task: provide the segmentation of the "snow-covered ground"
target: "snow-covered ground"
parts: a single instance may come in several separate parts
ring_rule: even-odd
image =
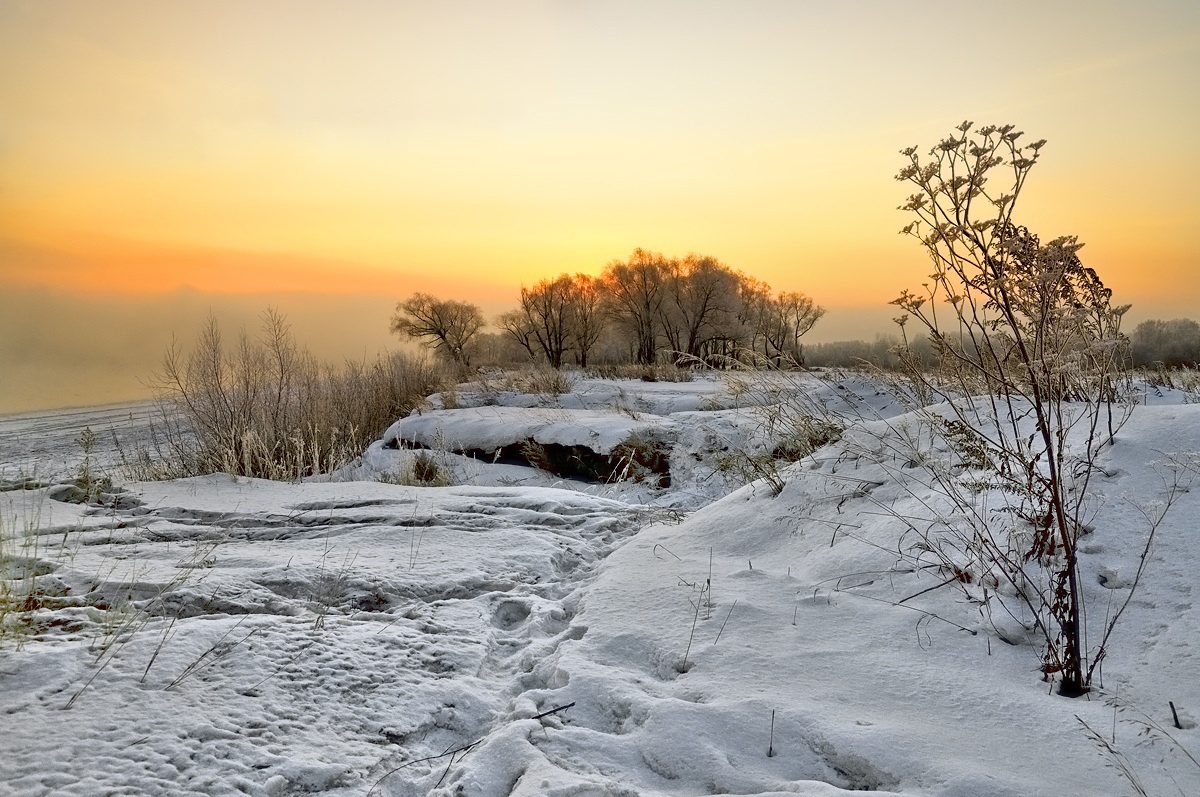
[[[116,473],[121,465],[122,450],[128,459],[139,449],[151,450],[154,445],[151,427],[158,414],[154,402],[140,401],[85,408],[74,408],[0,415],[0,479],[22,477],[46,480],[72,477],[86,457],[79,438],[88,428],[96,435],[92,457],[96,466],[108,473]]]
[[[865,376],[845,375],[825,381],[804,377],[733,385],[711,378],[683,384],[580,380],[566,396],[470,395],[402,420],[338,478],[290,485],[218,475],[177,481],[125,483],[102,507],[63,502],[70,492],[50,487],[0,492],[6,585],[41,595],[33,631],[0,645],[0,794],[531,795],[888,794],[954,796],[1135,794],[1130,777],[1152,795],[1200,794],[1200,636],[1193,591],[1200,565],[1200,490],[1179,493],[1156,534],[1143,581],[1120,621],[1103,667],[1103,688],[1082,699],[1063,699],[1041,680],[1039,647],[1020,617],[988,616],[935,571],[912,567],[899,518],[925,517],[940,501],[914,468],[889,460],[890,445],[911,418],[890,388]],[[1093,628],[1124,600],[1172,465],[1200,451],[1200,406],[1170,393],[1138,408],[1102,458],[1083,566]],[[745,463],[781,442],[775,402],[789,392],[804,396],[790,407],[848,427],[841,438],[778,473],[779,495],[762,480],[740,487]],[[670,477],[613,482],[535,470],[509,455],[542,447],[619,466],[631,439],[666,456]],[[48,439],[11,418],[0,420],[0,476],[11,482],[30,465],[13,439]],[[61,432],[39,475],[52,481],[71,476],[73,433]],[[445,487],[408,486],[418,456],[437,462]]]

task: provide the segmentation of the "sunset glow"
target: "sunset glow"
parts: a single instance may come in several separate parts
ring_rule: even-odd
[[[57,2],[6,0],[0,7],[0,286],[0,365],[36,381],[39,371],[15,345],[11,305],[27,301],[162,302],[182,289],[200,293],[217,312],[231,296],[274,302],[287,293],[370,297],[384,306],[418,290],[499,307],[515,301],[519,286],[564,272],[594,272],[640,247],[674,256],[702,252],[785,290],[803,290],[829,309],[813,338],[872,337],[887,322],[887,302],[922,279],[926,263],[917,245],[901,237],[903,187],[893,180],[904,145],[930,146],[964,119],[1013,124],[1048,142],[1017,217],[1045,237],[1074,233],[1088,245],[1081,255],[1134,310],[1132,318],[1200,316],[1199,104],[1193,98],[1200,67],[1200,5],[1189,1],[1072,5],[1016,2],[997,9],[949,2],[723,3]],[[372,340],[345,340],[347,352],[388,343],[386,311]],[[22,405],[10,380],[0,384],[0,411]],[[148,351],[168,342],[141,336]]]

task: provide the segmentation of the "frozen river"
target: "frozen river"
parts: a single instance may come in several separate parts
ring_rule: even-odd
[[[129,459],[140,449],[153,450],[152,422],[160,416],[153,400],[90,407],[59,409],[0,415],[0,478],[31,477],[48,480],[73,474],[84,459],[81,436],[86,428],[96,434],[93,451],[93,465],[103,472],[119,469],[122,463],[122,450]]]

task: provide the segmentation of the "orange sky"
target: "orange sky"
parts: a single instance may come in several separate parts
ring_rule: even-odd
[[[636,248],[711,254],[781,290],[802,290],[830,309],[813,338],[871,337],[891,314],[885,303],[920,281],[926,267],[920,248],[897,234],[905,188],[892,179],[901,162],[897,150],[945,136],[961,119],[1013,124],[1048,140],[1017,217],[1044,237],[1076,233],[1087,245],[1083,260],[1098,270],[1134,319],[1200,315],[1200,3],[817,3],[0,2],[0,409],[126,398],[169,337],[156,319],[187,295],[187,306],[243,317],[247,304],[271,303],[301,315],[297,330],[338,329],[323,315],[318,298],[338,294],[325,313],[382,307],[375,329],[358,318],[343,334],[324,334],[333,354],[387,345],[387,307],[417,289],[481,302],[490,312],[514,301],[519,286],[565,271],[597,271]],[[51,376],[69,358],[39,345],[36,358],[15,340],[68,339],[77,318],[54,318],[50,307],[110,307],[86,333],[93,345],[113,349],[103,374]],[[177,314],[181,338],[199,321]],[[86,380],[60,395],[61,379]]]

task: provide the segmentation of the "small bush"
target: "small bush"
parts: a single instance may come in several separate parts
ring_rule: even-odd
[[[0,509],[0,647],[10,642],[18,650],[31,638],[44,630],[45,624],[42,609],[53,607],[61,595],[61,588],[48,578],[55,571],[55,566],[44,560],[41,545],[41,515],[40,502],[32,505],[23,497],[15,501],[7,501]]]
[[[531,466],[537,469],[551,473],[556,473],[557,469],[546,447],[532,438],[528,438],[519,444],[519,451],[522,458]]]
[[[561,370],[547,367],[525,369],[514,374],[514,383],[518,390],[525,393],[556,397],[571,392],[574,387],[575,379],[572,375]]]
[[[1159,367],[1134,370],[1134,376],[1152,387],[1180,390],[1200,398],[1200,367],[1192,367],[1182,366],[1169,368],[1161,365]]]
[[[608,478],[609,482],[623,481],[648,482],[662,488],[669,487],[671,482],[669,450],[660,442],[634,434],[614,447],[609,459],[612,469]]]
[[[428,450],[418,450],[408,462],[401,465],[394,473],[381,475],[380,480],[389,483],[413,487],[438,487],[449,486],[453,481],[452,475],[443,461],[439,461],[438,455]]]
[[[1096,271],[1084,266],[1077,253],[1082,246],[1073,235],[1046,241],[1015,221],[1014,208],[1045,141],[1018,144],[1022,133],[1010,125],[975,128],[968,120],[923,156],[915,146],[903,150],[904,163],[896,179],[916,190],[901,207],[913,219],[901,232],[914,237],[935,263],[934,275],[915,292],[906,290],[893,302],[903,313],[896,321],[906,342],[914,328],[927,338],[939,360],[936,378],[921,368],[907,369],[916,391],[935,396],[950,415],[929,418],[955,453],[986,469],[984,478],[964,482],[942,468],[929,473],[939,492],[956,507],[953,524],[939,517],[918,533],[921,550],[965,550],[981,570],[1008,586],[1033,613],[1043,642],[1043,678],[1058,681],[1061,695],[1075,697],[1087,693],[1120,609],[1107,616],[1099,645],[1089,650],[1085,584],[1089,577],[1079,553],[1092,506],[1088,491],[1101,451],[1111,444],[1131,405],[1126,401],[1129,347],[1120,325],[1129,305],[1116,305]],[[1005,494],[1002,509],[977,498],[984,490]],[[944,557],[951,576],[962,570],[955,554]]]
[[[793,462],[801,460],[820,448],[839,439],[842,433],[842,427],[831,421],[805,416],[791,418],[790,427],[786,436],[775,445],[771,452],[772,459]]]
[[[428,486],[443,486],[449,483],[449,474],[443,466],[437,462],[433,455],[426,451],[419,451],[413,459],[412,468],[413,481],[417,484]]]

